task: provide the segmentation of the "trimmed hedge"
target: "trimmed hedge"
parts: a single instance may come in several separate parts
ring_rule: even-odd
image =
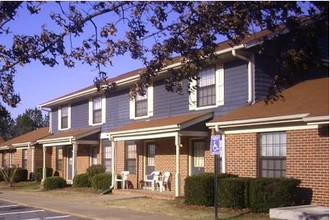
[[[100,173],[96,175],[91,179],[91,185],[93,189],[98,190],[106,190],[110,188],[112,181],[112,177],[111,173]]]
[[[91,178],[98,174],[103,173],[107,172],[106,171],[106,168],[102,165],[94,165],[90,166],[89,168],[87,168],[86,172],[90,177]]]
[[[184,190],[185,200],[185,204],[192,205],[209,206],[213,206],[214,202],[214,174],[212,173],[202,173],[204,174],[190,176],[185,179],[185,186]],[[237,176],[235,175],[223,173],[218,175],[218,185],[220,185],[220,180],[224,178],[235,177]]]
[[[42,180],[43,174],[43,168],[41,167],[42,168],[37,168],[36,171],[35,177],[38,182],[40,182]],[[47,166],[46,171],[46,178],[49,177],[51,177],[53,174],[53,170],[52,168],[48,168]]]
[[[74,179],[73,180],[73,187],[79,188],[82,187],[90,187],[91,185],[91,180],[90,176],[86,173],[82,173],[84,174],[75,175]]]
[[[14,182],[20,182],[27,181],[28,179],[28,170],[26,169],[21,168],[17,168],[14,179]],[[11,169],[13,169],[12,167]]]
[[[288,178],[245,178],[235,177],[235,175],[227,174],[220,174],[217,179],[218,183],[218,199],[220,207],[224,207],[238,209],[248,208],[253,212],[268,212],[270,208],[296,205],[296,194],[301,181],[296,179]],[[185,181],[185,203],[189,205],[212,206],[214,205],[214,174],[207,173],[199,175],[187,177]]]
[[[295,196],[298,189],[298,185],[299,185],[301,181],[296,179],[288,178],[261,178],[259,179],[255,179],[251,182],[249,191],[250,195],[250,205],[249,207],[252,212],[268,212],[270,208],[289,206],[295,205]]]
[[[47,177],[44,182],[44,189],[47,190],[51,190],[60,188],[64,188],[66,185],[66,180],[64,178],[57,176],[53,176],[51,177]]]
[[[254,180],[251,178],[241,178],[235,177],[237,178],[225,178],[221,179],[220,183],[218,186],[218,196],[219,206],[222,207],[237,209],[241,209],[249,207],[249,187],[250,181]]]

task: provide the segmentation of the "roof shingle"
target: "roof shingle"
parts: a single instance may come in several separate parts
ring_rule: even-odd
[[[0,144],[0,147],[5,146],[9,146],[15,144],[19,144],[23,143],[34,142],[39,139],[43,138],[49,135],[49,127],[43,127],[27,133],[23,135],[16,137],[5,142]]]
[[[210,123],[223,122],[252,119],[291,115],[309,113],[308,117],[327,116],[329,115],[329,77],[324,78],[309,80],[300,83],[294,86],[283,91],[282,96],[284,97],[272,103],[267,104],[263,101],[258,102],[253,105],[247,105],[234,110],[222,116],[215,117]]]

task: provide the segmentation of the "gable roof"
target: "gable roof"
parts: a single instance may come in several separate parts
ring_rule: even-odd
[[[247,105],[236,109],[222,116],[216,117],[207,124],[209,126],[220,125],[218,126],[242,125],[248,123],[253,123],[270,121],[287,120],[291,119],[308,121],[319,120],[329,120],[329,77],[317,79],[309,80],[300,83],[283,91],[281,95],[284,97],[272,103],[267,104],[263,101],[259,101],[253,105]]]
[[[49,135],[49,127],[42,127],[44,128],[39,128],[33,131],[27,133],[23,135],[16,137],[5,142],[0,144],[0,148],[18,147],[27,146],[31,144],[33,145],[38,139],[43,138]]]
[[[83,138],[97,133],[101,131],[101,128],[99,127],[95,127],[97,128],[85,128],[72,130],[64,131],[59,132],[55,134],[52,134],[46,137],[38,139],[38,143],[42,144],[45,146],[49,145],[50,146],[53,144],[62,144],[60,145],[72,144],[72,141],[76,141]]]
[[[263,38],[268,36],[270,37],[274,35],[274,32],[267,30],[263,30],[252,34],[244,39],[240,45],[234,46],[232,41],[229,40],[219,43],[216,49],[216,55],[224,54],[229,53],[234,49],[244,49],[252,47],[262,42]],[[97,89],[94,84],[84,88],[65,95],[51,100],[44,103],[40,104],[40,106],[45,108],[62,103],[66,101],[80,97],[88,96],[96,93]],[[138,79],[145,69],[146,68],[139,68],[139,69],[128,72],[109,79],[107,80],[114,82],[118,85],[120,85],[132,82]],[[172,63],[165,68],[165,69],[180,65],[183,59],[182,55],[172,58]],[[279,28],[282,29],[282,27]]]
[[[152,134],[159,135],[163,135],[166,133],[176,132],[197,124],[209,120],[213,117],[213,113],[209,112],[201,112],[203,113],[187,114],[183,115],[166,117],[162,118],[143,120],[130,123],[131,124],[124,125],[115,129],[110,132],[110,136],[115,138],[122,137],[126,137],[138,135],[146,136]]]

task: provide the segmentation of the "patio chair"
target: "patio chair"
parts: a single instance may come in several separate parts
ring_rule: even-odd
[[[161,178],[160,177],[158,181],[156,181],[157,186],[159,186],[160,193],[161,192],[166,190],[164,189],[169,189],[170,191],[170,182],[169,182],[171,174],[170,172],[164,172],[164,173]]]
[[[128,189],[128,179],[129,171],[122,171],[120,174],[121,178],[120,179],[116,178],[116,182],[121,182],[121,189],[126,189],[124,188]]]
[[[160,180],[159,179],[160,173],[159,171],[154,171],[148,175],[146,175],[144,182],[144,188],[151,188],[152,191],[156,190],[155,189],[156,184],[155,186],[156,181]]]

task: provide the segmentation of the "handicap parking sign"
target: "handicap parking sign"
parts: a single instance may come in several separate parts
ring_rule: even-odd
[[[219,135],[213,135],[211,136],[210,147],[210,151],[212,155],[220,155],[222,150],[221,147],[221,136]]]

